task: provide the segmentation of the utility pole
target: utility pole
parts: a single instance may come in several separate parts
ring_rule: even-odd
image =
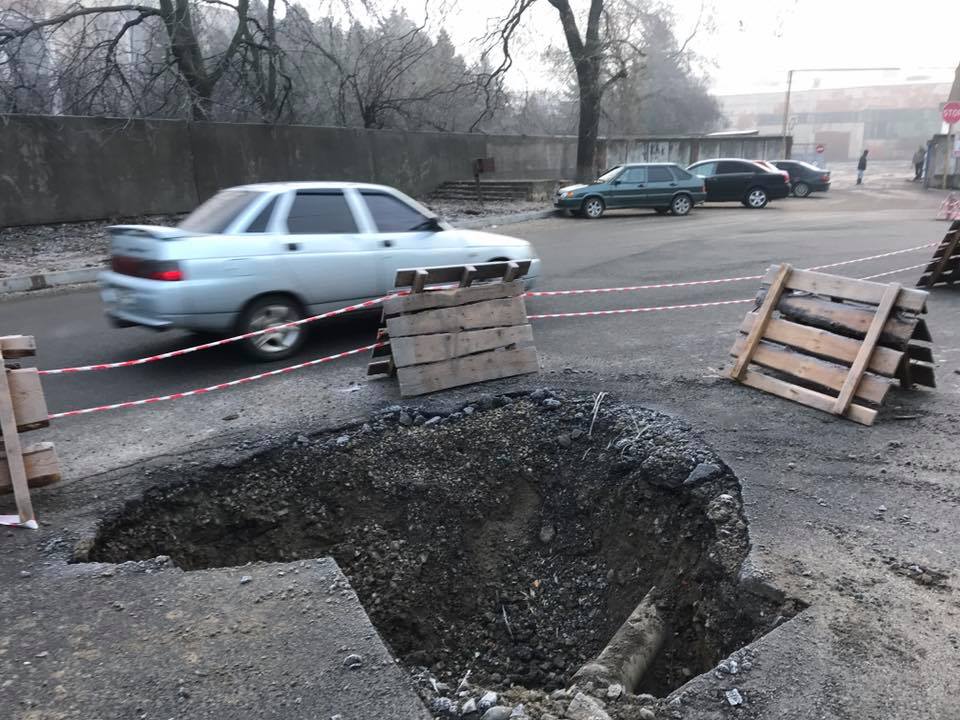
[[[949,169],[952,151],[952,137],[954,125],[949,123],[945,139],[945,156],[943,176],[942,189],[946,190],[948,186],[948,179]],[[948,98],[948,102],[955,101],[960,101],[960,64],[958,64],[950,94]]]

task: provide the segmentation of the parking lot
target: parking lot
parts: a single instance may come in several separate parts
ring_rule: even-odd
[[[960,298],[953,289],[937,288],[929,301],[939,387],[934,391],[892,392],[875,428],[864,428],[730,383],[719,376],[745,304],[617,315],[533,321],[544,370],[540,377],[501,381],[496,388],[550,387],[559,392],[600,392],[686,418],[723,456],[741,479],[749,519],[755,569],[812,608],[759,642],[753,670],[737,681],[748,702],[739,717],[788,718],[952,718],[960,685],[954,670],[960,658],[954,561],[960,549],[957,423],[960,391]],[[941,198],[906,181],[906,171],[878,169],[863,187],[855,187],[841,174],[830,194],[773,202],[764,210],[747,210],[738,205],[707,205],[679,218],[642,211],[612,211],[597,220],[554,217],[496,229],[532,241],[544,262],[543,289],[599,288],[756,275],[778,261],[806,268],[939,241],[946,225],[932,220]],[[56,440],[67,480],[57,488],[35,494],[41,518],[47,494],[66,493],[93,512],[103,475],[115,489],[142,462],[194,461],[211,448],[236,447],[342,425],[399,400],[393,381],[366,381],[363,356],[207,395],[56,422],[41,439]],[[95,289],[18,297],[0,305],[0,325],[10,332],[36,335],[40,368],[124,360],[192,345],[197,339],[185,333],[109,329],[102,317]],[[52,412],[187,390],[260,372],[228,346],[135,368],[46,378],[44,383]],[[642,291],[529,299],[528,311],[535,314],[703,303],[750,298],[759,289],[756,281]],[[347,317],[320,325],[294,363],[373,342],[377,317]],[[693,680],[680,710],[698,718],[727,716],[708,675]],[[925,262],[931,249],[839,267],[838,274],[863,277]],[[906,569],[914,564],[944,573],[946,580],[933,586],[917,584]],[[480,391],[467,387],[423,402],[451,406]],[[883,277],[912,286],[918,270]]]

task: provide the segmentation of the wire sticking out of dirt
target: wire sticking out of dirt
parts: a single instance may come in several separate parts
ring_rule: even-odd
[[[332,555],[348,577],[371,618],[396,655],[410,668],[456,687],[469,671],[472,684],[500,690],[516,685],[543,691],[564,687],[579,668],[597,655],[649,590],[667,629],[663,647],[633,692],[663,696],[795,614],[801,607],[772,593],[749,593],[736,579],[750,547],[738,481],[718,457],[683,423],[655,412],[589,396],[563,400],[541,390],[520,397],[485,397],[447,416],[416,408],[390,408],[350,432],[294,441],[229,468],[218,467],[168,479],[104,524],[84,561],[119,562],[169,555],[179,567],[189,570],[261,561],[278,562]]]

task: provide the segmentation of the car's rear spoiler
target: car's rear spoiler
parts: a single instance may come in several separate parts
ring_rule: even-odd
[[[147,237],[159,240],[169,240],[192,236],[196,235],[196,233],[173,227],[150,225],[116,225],[107,227],[107,230],[111,236],[115,236],[122,235],[140,237]]]

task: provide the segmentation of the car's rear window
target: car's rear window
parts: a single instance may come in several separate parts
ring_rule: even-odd
[[[293,234],[337,234],[357,232],[357,227],[351,210],[342,192],[336,191],[298,191],[290,210],[287,221],[288,231]]]
[[[222,233],[240,213],[263,193],[254,191],[230,190],[218,193],[202,204],[179,223],[179,228],[193,232],[206,233]]]
[[[671,166],[669,169],[672,173],[675,179],[679,181],[691,180],[693,176],[691,174],[679,167]]]
[[[423,230],[428,220],[425,216],[396,197],[383,193],[367,191],[361,191],[378,231],[382,233],[407,232]]]

